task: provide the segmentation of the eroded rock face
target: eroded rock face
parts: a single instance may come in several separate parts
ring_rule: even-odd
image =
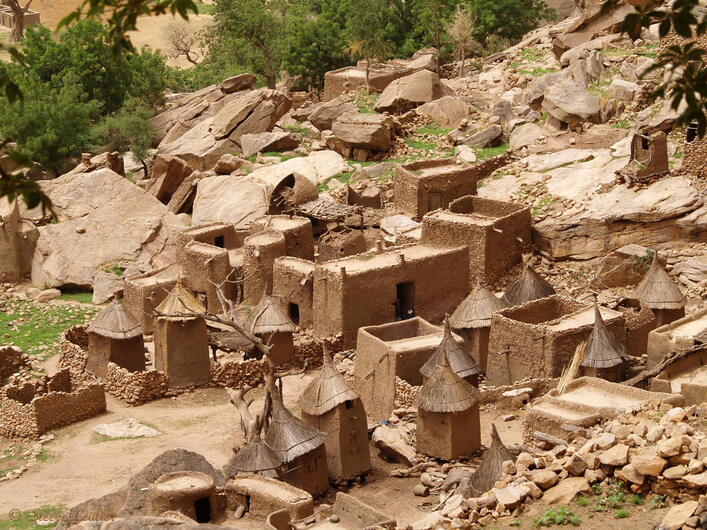
[[[421,70],[412,74],[393,81],[382,93],[375,107],[378,112],[403,113],[421,105],[438,99],[444,96],[452,95],[452,91],[443,85],[437,74],[428,70]]]
[[[339,98],[324,102],[314,105],[307,116],[308,121],[315,127],[321,131],[331,129],[334,122],[338,117],[348,112],[354,112],[358,109],[353,103],[346,102]]]
[[[76,174],[61,177],[48,183],[45,189],[55,206],[59,222],[42,226],[32,264],[32,282],[39,287],[54,287],[69,285],[88,287],[92,285],[95,272],[104,265],[124,261],[139,261],[154,266],[165,266],[174,260],[173,236],[184,224],[178,217],[170,213],[165,205],[126,179],[108,169],[102,169],[88,174]]]
[[[247,158],[255,154],[271,151],[276,152],[285,151],[296,148],[299,144],[298,140],[290,133],[282,131],[280,132],[266,132],[254,134],[244,134],[240,139],[243,157]]]

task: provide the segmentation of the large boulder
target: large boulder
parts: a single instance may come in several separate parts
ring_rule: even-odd
[[[437,74],[428,70],[421,70],[412,74],[393,81],[381,94],[375,108],[379,112],[403,113],[421,105],[448,95],[452,95],[452,91],[442,84]]]
[[[243,157],[247,158],[258,153],[269,152],[278,152],[285,151],[296,148],[300,143],[291,133],[282,131],[276,132],[266,132],[254,134],[244,134],[240,139]]]
[[[601,106],[600,98],[591,94],[587,90],[570,80],[563,80],[551,86],[545,91],[542,106],[549,114],[559,121],[570,124],[599,121]]]
[[[251,89],[258,78],[254,75],[249,73],[244,73],[225,79],[220,85],[220,89],[226,94],[237,92],[242,90]]]
[[[545,134],[543,128],[535,124],[529,123],[515,128],[510,134],[509,143],[511,149],[515,150],[535,144],[539,138]]]
[[[59,177],[44,187],[54,205],[59,223],[41,225],[32,266],[31,282],[40,287],[56,287],[64,285],[91,287],[96,272],[108,264],[134,261],[143,262],[155,267],[167,265],[174,260],[174,236],[183,226],[183,220],[169,212],[166,206],[126,179],[108,169],[102,169],[88,174],[77,174]]]
[[[320,103],[313,106],[307,117],[308,121],[315,127],[321,131],[331,129],[334,122],[337,118],[343,114],[356,111],[357,107],[352,103],[346,102],[338,98],[328,101]]]
[[[380,152],[390,150],[393,134],[393,119],[379,114],[363,114],[356,112],[348,112],[337,118],[332,127],[333,132],[336,138],[348,147]]]
[[[177,136],[169,134],[160,144],[158,148],[159,154],[177,156],[184,160],[195,169],[203,170],[212,168],[222,155],[240,150],[240,138],[244,135],[271,131],[277,122],[290,109],[291,101],[285,94],[269,89],[260,89],[245,93],[228,102],[214,115],[201,121],[197,125]]]
[[[449,95],[422,105],[415,109],[417,113],[427,117],[443,127],[456,128],[462,120],[470,116],[474,110],[474,107],[469,99],[465,97]]]

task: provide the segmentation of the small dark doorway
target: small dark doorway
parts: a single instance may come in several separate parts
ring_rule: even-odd
[[[299,324],[300,318],[300,313],[298,304],[293,303],[289,303],[289,314],[290,318],[295,324]]]
[[[685,138],[687,143],[691,143],[696,139],[697,135],[697,131],[698,127],[696,123],[691,123],[688,127],[686,133],[686,138]]]
[[[224,236],[216,236],[214,239],[214,244],[215,246],[220,248],[224,248],[225,243],[225,239]]]
[[[396,285],[396,320],[404,320],[412,318],[415,316],[414,307],[414,299],[415,287],[414,282],[404,282]]]
[[[443,207],[442,200],[442,194],[439,192],[430,192],[428,200],[428,211],[431,211],[439,209]]]
[[[204,498],[195,501],[194,504],[196,521],[199,523],[207,523],[211,521],[211,513],[210,498]]]

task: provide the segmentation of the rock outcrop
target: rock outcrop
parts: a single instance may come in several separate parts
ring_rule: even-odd
[[[396,114],[401,114],[421,105],[453,94],[451,90],[444,86],[436,73],[426,70],[420,71],[393,81],[381,94],[375,108],[379,112],[388,112]]]

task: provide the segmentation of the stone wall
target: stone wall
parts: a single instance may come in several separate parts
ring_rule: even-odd
[[[14,346],[0,346],[0,386],[3,386],[11,376],[23,369],[29,368],[30,364],[28,357],[23,354],[22,350]]]

